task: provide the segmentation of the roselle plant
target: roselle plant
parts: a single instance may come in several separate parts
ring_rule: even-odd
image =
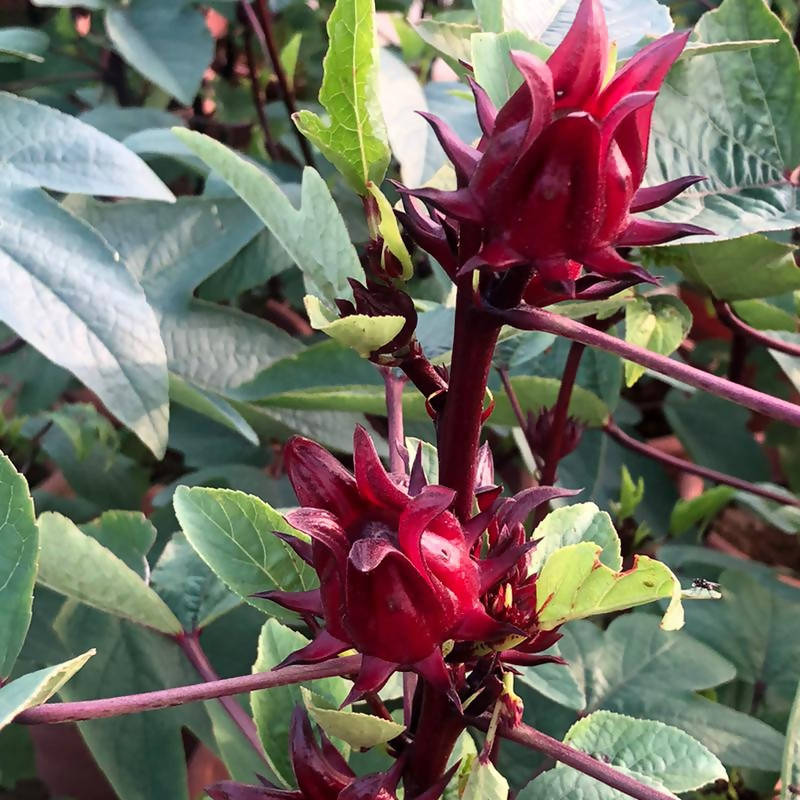
[[[422,4],[379,0],[192,3],[35,0],[0,10],[0,238],[3,401],[0,470],[0,786],[12,796],[250,800],[539,800],[545,798],[794,798],[800,791],[798,471],[797,186],[800,78],[795,7],[745,0],[706,4],[649,0],[480,0]]]

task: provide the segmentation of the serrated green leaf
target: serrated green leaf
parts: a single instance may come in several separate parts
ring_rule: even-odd
[[[287,786],[295,784],[288,747],[290,719],[295,706],[303,703],[301,688],[312,691],[336,707],[346,698],[351,684],[343,678],[334,677],[325,679],[253,692],[251,698],[254,719],[263,745],[273,769]],[[292,653],[308,644],[309,640],[299,632],[280,624],[277,620],[271,619],[265,622],[259,638],[257,659],[253,666],[253,672],[270,670]]]
[[[549,556],[560,548],[581,542],[592,542],[601,548],[600,561],[608,567],[616,571],[622,570],[620,541],[609,514],[600,510],[594,503],[589,502],[569,505],[556,509],[547,515],[531,534],[531,538],[538,543],[530,557],[528,573],[533,574],[539,571]]]
[[[722,52],[679,61],[671,71],[659,95],[654,112],[646,184],[652,185],[686,174],[708,175],[708,180],[695,185],[665,207],[648,213],[654,218],[694,223],[712,230],[718,239],[729,239],[760,231],[795,228],[800,221],[796,187],[786,178],[800,161],[800,134],[793,120],[800,106],[800,67],[790,34],[762,0],[725,0],[719,8],[704,14],[695,28],[695,40],[706,43],[760,39],[779,39],[778,44],[737,52]]]
[[[200,86],[203,73],[213,58],[213,41],[202,14],[194,8],[175,3],[165,3],[161,0],[138,0],[132,3],[123,3],[108,8],[105,17],[106,31],[123,58],[143,74],[185,105],[190,106]]]
[[[204,628],[240,604],[242,600],[230,591],[200,557],[181,532],[174,534],[166,545],[153,569],[150,582],[152,587],[175,614],[184,630],[189,632]]]
[[[323,62],[323,78],[319,99],[331,119],[328,126],[313,112],[302,110],[294,116],[295,123],[301,132],[314,143],[337,168],[356,192],[363,195],[368,181],[381,184],[391,156],[387,141],[386,130],[380,108],[377,85],[378,69],[374,0],[337,0],[327,24],[329,47]]]
[[[242,492],[220,489],[192,488],[181,486],[176,490],[173,501],[177,518],[187,538],[203,560],[231,590],[248,603],[273,616],[292,620],[295,616],[269,601],[251,596],[255,593],[270,590],[296,591],[311,589],[317,580],[312,569],[299,560],[290,548],[273,534],[274,530],[297,535],[280,514],[260,499]]]
[[[544,772],[528,785],[518,796],[518,800],[627,800],[629,796],[578,771],[570,768],[556,768]],[[644,782],[668,796],[672,796],[661,783],[652,779]],[[638,774],[630,777],[639,778]]]
[[[665,265],[677,267],[691,283],[705,288],[717,298],[730,301],[755,299],[777,295],[800,288],[800,272],[794,260],[795,246],[774,241],[764,236],[754,234],[726,241],[681,245],[673,245],[661,248],[650,248],[643,251],[648,262],[656,266]]]
[[[656,721],[636,719],[607,711],[598,711],[576,722],[565,735],[564,742],[604,760],[614,766],[657,780],[672,792],[684,792],[699,788],[717,780],[727,780],[727,775],[722,764],[707,748],[683,731]]]
[[[317,297],[307,294],[303,301],[312,327],[321,331],[344,346],[353,348],[363,358],[369,358],[373,352],[389,342],[398,334],[405,324],[405,318],[398,315],[373,316],[356,314],[340,318],[326,311]]]
[[[800,682],[797,689],[786,732],[786,742],[781,773],[781,800],[795,800],[800,786]]]
[[[25,478],[16,471],[12,462],[0,452],[0,540],[0,679],[9,675],[22,645],[30,623],[34,584],[37,567],[39,545],[33,505]]]
[[[0,688],[0,729],[6,726],[16,715],[25,710],[43,704],[54,694],[95,654],[96,650],[92,649],[78,656],[58,665],[47,667],[19,677]]]
[[[303,272],[308,293],[327,299],[332,305],[335,298],[353,298],[347,278],[365,281],[364,273],[342,218],[324,181],[314,169],[306,168],[303,173],[300,210],[296,209],[274,181],[262,170],[211,138],[198,133],[174,129],[174,134],[221,176],[258,215]],[[311,229],[315,236],[306,235]]]
[[[655,616],[638,612],[615,619],[604,634],[588,623],[576,623],[567,627],[565,636],[559,643],[562,653],[586,687],[588,710],[607,709],[635,717],[654,719],[682,729],[699,740],[725,764],[778,771],[784,738],[771,727],[747,715],[700,696],[695,692],[732,681],[736,673],[734,666],[714,650],[681,631],[668,633],[661,629]],[[707,604],[695,603],[686,621],[692,621],[695,612]]]
[[[302,697],[310,716],[326,733],[330,737],[340,739],[355,748],[364,749],[388,742],[402,733],[405,729],[404,725],[369,714],[338,710],[321,707],[316,703],[312,694],[308,689],[301,688]]]
[[[60,593],[113,615],[119,616],[168,634],[180,633],[182,629],[179,621],[157,594],[148,586],[143,579],[112,552],[92,537],[85,534],[67,518],[58,513],[46,512],[39,517],[38,524],[41,543],[40,561],[37,582]]]
[[[160,459],[166,449],[168,414],[166,356],[156,317],[146,300],[144,292],[108,245],[88,226],[73,217],[44,192],[31,188],[0,192],[0,267],[3,271],[6,290],[0,298],[0,318],[53,362],[73,373],[99,396],[109,410],[135,433]],[[72,185],[68,172],[54,183]],[[170,207],[157,202],[159,208]]]
[[[538,620],[541,627],[546,630],[553,629],[567,621],[629,608],[665,598],[670,598],[670,605],[661,622],[664,630],[675,630],[683,626],[683,614],[680,595],[680,584],[668,567],[646,556],[635,556],[632,568],[623,572],[615,572],[600,561],[602,548],[592,542],[584,542],[560,548],[549,556],[538,574],[537,585]]]
[[[156,528],[141,512],[135,511],[116,510],[105,512],[93,520],[80,526],[81,531],[94,539],[111,551],[131,569],[145,579],[150,570],[146,559],[146,555],[156,540]]]
[[[671,295],[666,294],[646,297],[637,297],[625,305],[625,338],[628,343],[647,349],[662,355],[669,355],[677,349],[687,336],[692,325],[692,314],[681,300]],[[646,368],[625,360],[625,373],[626,385],[631,388],[644,373]]]
[[[747,685],[755,700],[757,711],[768,721],[775,721],[782,729],[789,714],[800,672],[800,642],[793,631],[800,612],[800,602],[793,602],[773,590],[759,578],[739,572],[725,571],[719,578],[723,599],[720,603],[695,603],[687,620],[687,630],[696,638],[714,649],[736,665],[738,679]]]

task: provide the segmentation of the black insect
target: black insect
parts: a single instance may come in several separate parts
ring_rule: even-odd
[[[717,583],[708,580],[704,578],[697,578],[692,581],[692,587],[708,591],[719,591],[721,586]]]

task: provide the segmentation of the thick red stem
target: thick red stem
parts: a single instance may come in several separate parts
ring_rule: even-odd
[[[473,300],[472,274],[461,277],[458,284],[451,369],[446,402],[438,427],[439,479],[442,484],[455,490],[454,512],[462,521],[471,517],[475,475],[486,387],[496,342],[501,327],[499,323],[476,310]]]
[[[466,727],[466,723],[445,694],[424,682],[420,682],[418,690],[422,692],[419,717],[404,774],[404,785],[407,797],[415,797],[431,787],[444,773],[449,759],[457,740]]]

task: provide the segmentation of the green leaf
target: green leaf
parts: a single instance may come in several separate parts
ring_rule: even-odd
[[[539,0],[535,4],[524,0],[472,0],[484,30],[491,31],[521,31],[534,40],[540,40],[551,48],[560,43],[574,19],[579,0]],[[656,38],[671,31],[673,27],[668,8],[655,0],[603,0],[610,40],[616,42],[622,57],[632,55],[644,41]]]
[[[118,141],[123,142],[130,136],[149,129],[170,129],[176,125],[181,126],[184,121],[177,115],[157,108],[139,107],[121,107],[109,104],[103,104],[81,113],[78,117],[81,121],[112,137]]]
[[[220,395],[204,390],[192,385],[175,373],[169,373],[169,386],[170,400],[179,404],[239,433],[249,442],[255,445],[259,442],[257,434],[238,411]]]
[[[800,784],[800,682],[797,689],[786,733],[786,743],[781,773],[781,800],[795,800]]]
[[[686,500],[680,500],[675,506],[670,518],[669,530],[672,535],[679,536],[696,524],[700,523],[704,526],[714,518],[731,500],[735,494],[735,490],[727,486],[715,486],[696,497]]]
[[[261,221],[239,200],[184,197],[171,206],[149,203],[114,204],[79,201],[71,202],[71,208],[97,230],[122,256],[126,264],[137,279],[157,316],[170,371],[179,377],[171,380],[170,388],[184,404],[219,421],[252,439],[254,432],[237,412],[213,393],[230,394],[235,387],[249,380],[276,361],[296,352],[301,345],[273,325],[235,309],[196,299],[193,294],[198,285],[230,259],[262,229]]]
[[[795,246],[774,241],[764,236],[754,234],[727,241],[713,242],[644,249],[645,256],[651,264],[677,267],[691,283],[705,288],[717,298],[730,301],[755,299],[777,295],[800,288],[800,272],[794,260]]]
[[[301,686],[337,707],[346,698],[351,684],[343,678],[333,677],[320,680],[284,686],[253,692],[251,698],[254,719],[271,767],[287,786],[294,784],[294,776],[287,746],[291,716],[295,706],[302,704]],[[267,671],[275,667],[289,655],[308,644],[309,640],[300,633],[281,624],[277,620],[269,619],[264,623],[259,637],[257,658],[253,666],[253,672]]]
[[[627,466],[623,465],[621,470],[620,489],[620,501],[611,507],[619,524],[633,517],[644,498],[645,490],[645,486],[644,479],[640,476],[637,482],[634,481]]]
[[[538,622],[543,629],[552,630],[567,621],[629,608],[670,597],[670,605],[661,623],[664,630],[676,630],[684,624],[680,596],[680,584],[668,567],[646,556],[635,556],[633,566],[627,571],[617,572],[602,563],[600,559],[602,548],[592,542],[585,541],[555,550],[547,559],[537,577]]]
[[[664,404],[664,413],[673,430],[688,452],[692,460],[701,465],[755,482],[769,479],[770,470],[763,448],[756,442],[747,427],[749,413],[743,408],[706,393],[698,393],[688,397],[672,391]]]
[[[72,372],[99,396],[108,409],[129,428],[160,458],[166,449],[168,411],[166,357],[155,314],[146,301],[144,293],[118,257],[93,230],[64,211],[54,200],[35,188],[0,192],[0,262],[7,290],[0,298],[0,317],[22,337],[58,365]]]
[[[518,679],[523,683],[553,701],[568,708],[581,712],[586,706],[586,697],[583,687],[578,681],[573,671],[564,664],[552,663],[546,663],[541,665],[531,666],[514,666],[520,673]],[[546,651],[548,655],[561,656],[560,648],[556,645]]]
[[[557,768],[546,771],[540,775],[518,794],[518,800],[626,800],[629,796],[604,784],[585,774],[570,768]],[[669,795],[665,787],[657,781],[651,779],[645,782],[653,788]],[[640,778],[640,776],[634,775],[631,777]]]
[[[298,536],[280,514],[258,498],[240,492],[220,489],[191,488],[183,487],[177,488],[173,501],[176,514],[187,539],[206,563],[230,589],[247,602],[273,616],[293,620],[295,616],[267,600],[251,597],[254,593],[270,590],[297,591],[313,588],[316,578],[312,569],[299,560],[290,548],[273,534],[274,529]]]
[[[509,786],[507,781],[497,770],[491,761],[484,762],[481,758],[477,757],[473,759],[463,792],[460,800],[506,800],[509,793]]]
[[[504,104],[522,83],[521,74],[511,61],[510,54],[511,50],[520,50],[531,53],[545,61],[550,52],[547,47],[531,39],[519,30],[503,33],[476,33],[471,36],[471,63],[473,64],[475,79],[485,90],[498,108]]]
[[[118,557],[92,537],[83,533],[68,518],[56,513],[46,512],[40,516],[38,522],[41,545],[40,561],[37,581],[47,587],[107,613],[126,618],[168,634],[181,633],[181,627],[175,616],[157,594],[131,569]]]
[[[195,703],[183,706],[78,723],[78,728],[98,765],[121,800],[150,800],[157,798],[188,800],[186,760],[181,728],[189,728],[211,747],[215,746],[204,705]],[[60,612],[54,624],[56,636],[70,652],[80,651],[90,644],[97,647],[97,655],[60,692],[63,701],[75,701],[100,697],[131,694],[196,683],[199,677],[178,647],[163,635],[69,601]]]
[[[694,223],[712,230],[718,239],[730,239],[758,231],[790,229],[798,225],[797,187],[786,178],[800,161],[800,132],[793,119],[800,106],[800,67],[790,34],[762,0],[725,0],[719,8],[703,15],[695,30],[695,41],[706,43],[778,38],[778,44],[739,52],[723,52],[679,61],[671,71],[657,101],[654,114],[646,184],[653,185],[686,174],[708,175],[708,179],[694,186],[664,208],[649,212],[653,218]]]
[[[405,324],[405,318],[398,315],[372,316],[361,314],[356,314],[340,318],[333,312],[328,312],[317,297],[307,294],[303,301],[312,327],[321,331],[344,346],[350,347],[365,358],[369,358],[372,353],[395,338]]]
[[[335,165],[356,192],[363,195],[368,181],[381,184],[391,157],[378,98],[378,54],[376,41],[374,0],[337,0],[327,23],[329,46],[323,62],[323,78],[319,99],[329,115],[331,122],[327,125],[313,112],[302,110],[293,117],[298,129],[318,147],[329,161]]]
[[[555,509],[545,517],[532,533],[531,538],[537,542],[537,546],[529,558],[529,573],[533,574],[539,571],[549,556],[560,548],[581,542],[592,542],[601,547],[600,562],[614,571],[622,570],[620,541],[609,514],[599,509],[593,502],[574,504]]]
[[[337,298],[352,298],[352,291],[346,279],[365,280],[364,273],[342,218],[324,181],[314,169],[306,168],[303,173],[300,209],[296,209],[274,181],[262,170],[211,138],[198,133],[175,129],[173,133],[224,179],[231,187],[256,213],[304,273],[307,292],[331,301]],[[316,231],[314,236],[307,236],[309,230]]]
[[[191,105],[199,89],[203,73],[213,58],[213,41],[201,12],[179,3],[165,3],[160,0],[135,0],[135,2],[108,7],[105,18],[106,31],[123,58],[149,79],[187,106]]]
[[[414,29],[425,42],[444,55],[449,57],[456,61],[464,61],[468,62],[471,57],[471,36],[480,32],[480,28],[475,24],[453,22],[434,19],[423,19],[414,24]]]
[[[22,645],[31,620],[34,581],[37,569],[39,545],[33,505],[25,478],[17,472],[12,463],[4,454],[0,453],[0,536],[0,679],[9,675]]]
[[[49,37],[45,32],[35,28],[23,27],[5,27],[0,29],[0,63],[21,59],[37,63],[43,62],[42,54],[46,52],[49,45]]]
[[[681,300],[671,295],[665,294],[646,297],[637,297],[625,305],[625,338],[628,343],[647,349],[662,355],[669,355],[677,349],[687,336],[692,325],[692,314]],[[631,388],[644,373],[646,368],[626,360],[625,365],[626,385]]]
[[[695,692],[731,681],[737,672],[730,662],[683,631],[669,633],[659,628],[657,617],[638,612],[615,619],[604,634],[587,622],[576,623],[565,628],[566,634],[559,644],[563,655],[586,688],[588,711],[606,709],[631,716],[657,720],[682,729],[700,741],[725,764],[778,771],[784,738],[771,727],[751,717],[699,696]],[[691,622],[695,612],[708,604],[695,603],[686,619]]]
[[[0,189],[41,187],[56,191],[119,197],[130,197],[173,202],[174,196],[144,162],[117,141],[71,116],[28,99],[0,92]]]
[[[796,389],[800,390],[800,358],[769,348],[769,353]],[[789,344],[796,345],[800,344],[800,337],[796,332],[780,331],[765,331],[770,337]]]
[[[0,729],[6,726],[18,714],[27,709],[43,704],[54,694],[96,653],[92,648],[81,655],[60,664],[44,668],[17,678],[0,688]]]
[[[728,780],[723,764],[707,748],[683,731],[656,721],[640,720],[607,711],[598,711],[576,722],[567,733],[563,741],[625,771],[657,780],[670,791],[679,793],[697,789],[716,780]]]
[[[340,739],[357,749],[367,749],[387,742],[401,734],[405,729],[404,725],[369,714],[358,713],[321,707],[309,690],[301,689],[304,702],[310,716],[326,733],[330,737]]]
[[[166,545],[153,569],[150,584],[178,618],[184,631],[193,631],[207,627],[212,622],[240,604],[241,600],[231,592],[201,559],[181,532],[174,534]]]
[[[140,511],[106,511],[93,521],[81,525],[80,529],[111,551],[132,570],[145,579],[150,570],[146,559],[146,555],[156,540],[156,528]]]
[[[438,454],[437,448],[432,444],[423,440],[413,437],[406,437],[405,442],[409,456],[409,464],[413,465],[417,457],[419,447],[423,449],[420,457],[424,473],[429,484],[437,484],[439,475]]]
[[[783,727],[791,707],[800,673],[800,642],[794,632],[800,613],[800,602],[792,602],[773,590],[759,579],[741,572],[726,571],[719,577],[723,599],[722,603],[695,603],[687,620],[687,631],[728,659],[736,666],[738,679],[746,683],[759,715]]]

